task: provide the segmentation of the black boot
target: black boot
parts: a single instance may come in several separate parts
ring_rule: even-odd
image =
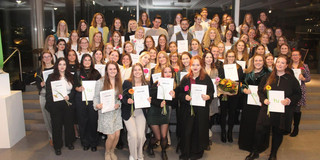
[[[296,137],[297,136],[299,131],[299,127],[301,116],[301,112],[295,112],[294,115],[294,128],[291,134],[289,135],[292,137]]]
[[[168,157],[165,150],[162,150],[161,154],[162,160],[168,160]]]
[[[232,143],[233,141],[233,126],[230,125],[228,128],[228,135],[227,133],[228,142]]]
[[[226,143],[226,130],[225,129],[221,129],[221,141],[224,143]]]
[[[259,154],[255,152],[250,152],[250,153],[246,158],[245,160],[253,160],[259,158]]]
[[[156,142],[155,138],[151,138],[148,145],[147,150],[148,156],[152,158],[156,157],[155,156],[153,148]]]

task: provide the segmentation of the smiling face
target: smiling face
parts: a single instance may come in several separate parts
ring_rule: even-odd
[[[189,24],[187,20],[183,20],[180,25],[182,31],[187,31],[189,27]]]
[[[115,28],[116,30],[120,30],[121,25],[121,21],[118,19],[116,19],[114,23]]]
[[[282,45],[280,49],[281,54],[287,55],[289,51],[289,50],[288,46],[284,45]]]
[[[86,56],[83,60],[83,65],[85,69],[89,69],[91,65],[91,58],[88,56]]]
[[[133,46],[129,43],[128,42],[125,46],[125,49],[126,53],[133,53]]]
[[[261,13],[260,14],[260,20],[264,21],[263,22],[267,20],[267,17],[265,13],[263,12]]]
[[[97,62],[101,62],[101,61],[103,57],[102,51],[98,50],[99,51],[96,51],[94,55],[95,59]]]
[[[172,54],[172,55],[170,59],[172,63],[176,63],[178,60],[178,55],[179,54],[176,53]]]
[[[122,59],[122,63],[125,67],[129,67],[131,62],[129,56],[130,55],[125,55]]]
[[[226,39],[229,40],[232,38],[232,31],[228,30],[226,33]]]
[[[117,33],[115,31],[112,37],[112,38],[114,41],[115,42],[119,43],[120,41],[120,35]]]
[[[145,39],[147,48],[149,48],[153,47],[153,42],[151,38],[149,37]]]
[[[194,20],[197,25],[200,25],[202,20],[200,15],[198,16],[194,19]]]
[[[162,37],[159,37],[158,41],[159,45],[164,47],[165,46],[167,42],[166,43],[166,38],[164,36],[160,36]]]
[[[85,31],[87,29],[87,25],[85,23],[81,23],[81,26],[80,27],[81,31]]]
[[[47,64],[51,63],[52,59],[52,54],[48,52],[48,54],[46,51],[44,54],[43,52],[42,61],[46,64]]]
[[[250,29],[248,33],[250,39],[254,39],[256,35],[255,30],[254,29]]]
[[[107,75],[111,78],[115,78],[118,72],[117,73],[117,69],[115,65],[113,64],[109,64],[107,67]]]
[[[55,39],[52,35],[50,38],[49,36],[48,42],[48,46],[52,47],[53,46],[55,42]]]
[[[200,73],[201,67],[200,61],[198,59],[194,59],[190,67],[190,68],[192,72],[192,73],[196,75]]]
[[[280,46],[285,43],[285,39],[282,37],[281,36],[278,40],[278,45]]]
[[[248,25],[246,24],[242,24],[241,29],[242,32],[246,34],[248,33],[249,29]]]
[[[258,27],[258,29],[260,33],[264,33],[266,30],[266,26],[262,23],[260,23]]]
[[[235,53],[231,52],[227,54],[227,64],[231,64],[235,63]]]
[[[188,67],[190,64],[190,57],[188,55],[184,54],[183,54],[181,58],[182,64],[186,67]]]
[[[266,54],[265,53],[265,48],[262,46],[258,46],[257,50],[256,48],[256,53],[262,55]]]
[[[73,51],[69,51],[67,58],[68,58],[69,63],[74,63],[76,60],[76,53]]]
[[[175,43],[171,43],[169,46],[169,49],[171,53],[173,52],[177,52],[177,47]]]
[[[71,41],[73,42],[77,42],[79,37],[77,33],[75,32],[74,31],[71,35]]]
[[[164,54],[165,54],[167,53],[160,52],[158,55],[158,60],[160,65],[165,65],[167,62],[167,60]]]
[[[243,34],[240,39],[241,40],[242,40],[247,43],[249,38],[248,35],[244,34]]]
[[[66,30],[66,23],[62,22],[60,22],[59,25],[60,32],[65,32]]]
[[[80,45],[81,49],[87,49],[89,45],[89,43],[87,39],[86,38],[82,38],[80,41]]]
[[[273,65],[274,61],[273,57],[272,56],[268,56],[267,58],[266,56],[266,63],[268,67],[271,67]]]
[[[112,61],[117,62],[119,59],[119,55],[117,51],[112,51],[109,56],[109,60]]]
[[[237,45],[236,47],[237,47],[238,52],[243,52],[245,48],[245,44],[244,43],[240,41]]]
[[[219,48],[217,47],[213,47],[211,48],[211,52],[213,55],[214,59],[218,59],[219,55]]]
[[[99,33],[95,34],[95,36],[93,38],[94,42],[97,43],[101,43],[102,39],[102,35]]]
[[[286,59],[282,57],[281,57],[277,59],[276,64],[276,68],[278,72],[281,72],[286,71],[284,70],[288,67]]]
[[[225,47],[223,43],[219,43],[218,45],[219,53],[222,54],[224,53]]]
[[[264,64],[263,58],[260,56],[256,56],[253,61],[254,68],[258,70],[262,69]]]
[[[60,73],[64,73],[66,69],[66,61],[65,60],[61,60],[60,62],[59,60],[58,66],[58,70]]]
[[[157,55],[157,52],[153,49],[152,48],[149,52],[150,54],[150,58],[151,60],[155,60]]]
[[[150,61],[150,56],[151,55],[147,54],[145,55],[141,58],[141,62],[140,62],[143,66],[147,65]]]
[[[140,29],[136,31],[137,35],[138,40],[139,39],[142,39],[144,37],[144,33],[143,29]]]
[[[163,74],[164,78],[172,78],[172,71],[170,67],[167,67],[163,69]]]
[[[266,45],[269,43],[269,38],[267,34],[263,34],[261,38],[261,44]]]
[[[60,41],[57,46],[58,50],[59,51],[63,51],[65,49],[65,45],[66,45],[64,41]]]
[[[214,40],[216,38],[216,34],[214,30],[211,30],[209,34],[209,36],[210,40]]]
[[[199,47],[199,45],[197,41],[192,41],[191,43],[191,47],[192,51],[198,51]]]
[[[136,78],[141,78],[143,74],[142,69],[139,65],[135,65],[133,69],[133,77]]]
[[[293,62],[298,63],[300,61],[301,57],[300,52],[296,51],[293,51],[292,54],[291,58]]]
[[[130,20],[129,22],[129,26],[132,31],[135,31],[137,28],[137,22],[134,20]]]
[[[101,15],[97,15],[96,17],[96,21],[97,25],[101,25],[103,21],[103,19]]]
[[[182,18],[180,14],[177,14],[175,19],[176,23],[176,24],[180,24],[180,22]]]
[[[207,53],[205,57],[205,64],[207,65],[211,65],[213,62],[213,58],[212,54],[208,53]]]

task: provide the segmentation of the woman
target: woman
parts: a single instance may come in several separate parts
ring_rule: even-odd
[[[64,58],[66,55],[66,49],[67,51],[66,46],[66,41],[64,39],[61,39],[57,40],[57,45],[56,43],[57,51],[55,54],[55,59],[62,57]]]
[[[211,52],[213,56],[213,63],[215,64],[215,68],[219,69],[219,68],[223,67],[223,62],[218,59],[222,59],[220,57],[219,47],[215,46],[212,46],[211,48]],[[223,48],[224,50],[224,47]]]
[[[53,57],[49,50],[45,51],[41,54],[41,67],[38,69],[37,70],[35,80],[36,78],[36,85],[38,89],[39,93],[39,99],[41,110],[46,128],[48,133],[49,139],[49,143],[52,147],[53,144],[52,139],[52,129],[50,113],[45,109],[46,99],[45,97],[46,93],[46,88],[43,73],[43,71],[52,70],[53,70],[54,63],[53,62]]]
[[[176,52],[171,52],[169,55],[170,63],[172,68],[175,70],[179,71],[180,69],[181,64],[178,53]]]
[[[130,21],[129,19],[128,25],[128,29],[126,34],[125,35],[125,41],[131,41],[131,39],[133,39],[138,26],[136,20],[132,19]]]
[[[223,101],[222,99],[220,100],[221,118],[220,122],[221,132],[221,141],[224,143],[228,142],[232,143],[233,141],[233,125],[234,127],[236,109],[238,105],[239,99],[239,91],[238,94],[234,95],[222,95],[220,98],[224,97],[222,96],[227,96],[227,100]],[[230,50],[228,50],[225,57],[224,61],[224,65],[229,64],[236,64],[238,77],[238,82],[242,82],[243,75],[243,71],[241,66],[236,63],[237,55],[234,51]],[[225,78],[224,67],[219,68],[219,76],[222,80],[223,79]],[[228,132],[226,132],[226,120],[228,114]]]
[[[55,64],[53,73],[49,75],[45,85],[46,87],[46,103],[45,107],[48,111],[50,113],[52,129],[53,146],[55,150],[55,155],[61,155],[61,149],[63,145],[62,133],[64,127],[64,134],[65,146],[67,146],[69,150],[73,150],[74,148],[73,144],[75,136],[73,122],[74,110],[72,106],[71,108],[67,102],[73,99],[74,95],[74,88],[72,75],[67,67],[67,63],[65,58],[59,58]],[[52,89],[51,82],[60,80],[66,85],[66,89],[67,93],[63,98],[64,100],[59,101],[55,102],[53,100],[53,93]],[[59,96],[58,94],[54,96]]]
[[[264,45],[260,44],[256,47],[255,52],[253,56],[259,54],[257,55],[262,55],[264,58],[266,54],[265,53],[265,49]],[[253,58],[252,56],[248,61],[248,66],[250,66],[252,61],[254,60],[252,60]],[[267,65],[266,62],[265,65]]]
[[[220,41],[221,43],[221,38],[219,33],[217,29],[215,28],[209,28],[206,32],[203,39],[202,44],[202,46],[205,50],[210,51],[210,48],[209,47],[213,45],[217,46]]]
[[[199,55],[201,57],[203,54],[202,48],[199,40],[195,39],[192,39],[189,53],[193,56]]]
[[[248,34],[249,33],[249,29],[250,29],[248,25],[246,24],[242,24],[240,30],[240,35],[244,34]]]
[[[105,143],[105,160],[117,160],[117,156],[115,155],[114,151],[119,140],[120,131],[123,127],[122,122],[120,106],[121,104],[119,97],[121,97],[122,89],[122,82],[119,68],[117,62],[110,61],[106,64],[105,77],[97,81],[95,88],[95,94],[93,104],[95,110],[98,110],[98,126],[97,131],[107,135],[108,137]],[[112,106],[114,110],[108,112],[102,113],[102,108],[110,106],[103,106],[100,97],[100,91],[110,90],[114,88],[115,94],[114,100],[116,105]]]
[[[289,57],[290,59],[291,57],[291,50],[289,45],[287,44],[283,44],[280,46],[280,50],[279,57],[281,55],[285,55]]]
[[[170,61],[169,57],[166,52],[162,51],[160,51],[157,56],[157,62],[155,67],[151,69],[151,75],[157,73],[161,73],[161,71],[164,67],[169,66],[170,66]],[[151,76],[150,84],[152,85],[154,82]]]
[[[126,41],[123,46],[124,53],[126,53],[130,55],[131,54],[137,54],[135,50],[134,51],[134,47],[133,43],[129,42],[131,41]]]
[[[125,35],[121,20],[120,18],[114,18],[113,21],[110,31],[107,38],[108,42],[111,42],[111,38],[112,38],[115,31],[119,32],[119,35],[120,37]]]
[[[247,48],[247,47],[244,41],[240,40],[238,40],[235,44],[234,51],[237,55],[237,57],[236,61],[245,61],[247,64],[249,57],[249,55],[247,51],[248,51]],[[245,69],[244,67],[243,69]]]
[[[177,52],[177,43],[173,41],[169,43],[169,49],[170,53],[175,52]]]
[[[67,46],[68,50],[76,50],[74,51],[78,50],[78,44],[79,36],[76,30],[73,30],[70,35],[70,39],[68,43],[67,44],[68,48]]]
[[[170,53],[168,43],[167,44],[167,39],[165,35],[163,34],[161,34],[158,39],[158,44],[157,49],[160,53],[160,51],[165,51],[166,53]]]
[[[270,22],[269,24],[269,20],[266,13],[264,12],[260,12],[259,17],[257,23],[258,25],[262,23],[263,23],[267,26],[265,27],[271,27]]]
[[[143,109],[137,109],[135,108],[134,99],[132,99],[132,95],[130,94],[132,87],[136,87],[141,86],[148,85],[148,84],[144,77],[143,72],[143,68],[141,64],[137,63],[132,66],[132,70],[131,75],[129,79],[125,80],[122,86],[123,90],[123,98],[121,101],[122,104],[121,109],[121,114],[126,127],[128,132],[128,141],[129,151],[130,153],[129,160],[132,160],[143,159],[143,146],[146,139],[145,136],[146,120]],[[149,97],[148,100],[151,104],[151,97]]]
[[[126,53],[125,53],[123,54],[122,55],[121,59],[122,67],[120,64],[119,66],[121,77],[123,81],[130,78],[132,69],[131,67],[132,65],[132,60],[130,54]]]
[[[233,31],[232,32],[233,37],[236,37],[238,40],[239,35],[240,36],[236,29],[236,26],[234,22],[230,23],[227,25],[226,31],[227,30]]]
[[[118,63],[119,65],[120,54],[118,50],[112,50],[110,53],[108,62],[109,61],[113,61]]]
[[[189,32],[193,35],[194,38],[200,38],[201,38],[197,40],[202,42],[202,37],[203,37],[204,33],[206,32],[208,28],[204,26],[201,25],[202,19],[200,14],[196,13],[194,17],[194,24],[193,26],[189,28]],[[197,31],[202,31],[202,35],[203,36],[198,37],[195,35],[197,35],[196,32]]]
[[[103,50],[103,46],[104,47],[102,36],[103,37],[101,32],[97,31],[99,32],[95,32],[93,35],[93,38],[90,45],[91,46],[91,50],[94,51],[100,49],[98,50]]]
[[[239,27],[240,29],[240,33],[241,31],[241,27],[242,29],[243,25],[247,25],[249,30],[249,28],[251,28],[255,29],[256,27],[255,28],[253,18],[251,13],[246,13],[244,17],[243,22]]]
[[[102,51],[102,50],[99,49],[97,50],[93,53],[93,57],[92,57],[94,65],[95,64],[104,64],[102,65],[106,64],[104,59],[104,55]]]
[[[149,52],[143,52],[139,57],[139,62],[142,66],[144,69],[144,75],[146,80],[149,81],[150,81],[151,66],[150,65],[150,56]]]
[[[177,32],[181,31],[180,22],[181,21],[183,17],[181,13],[177,13],[175,17],[174,23],[169,25],[168,26],[168,38],[171,39],[172,35],[177,33]]]
[[[102,33],[103,37],[102,36],[103,42],[103,44],[107,43],[107,36],[109,33],[109,29],[106,25],[105,18],[104,20],[104,15],[101,13],[95,13],[92,19],[91,24],[89,31],[89,41],[92,42],[93,37],[94,33],[98,32],[98,31]]]
[[[300,86],[302,94],[301,98],[296,106],[295,105],[294,112],[294,118],[293,116],[294,124],[293,122],[294,128],[292,132],[291,132],[290,136],[293,137],[297,136],[299,132],[299,125],[301,117],[301,107],[306,105],[306,87],[305,83],[310,82],[311,78],[310,71],[308,65],[302,62],[301,58],[301,54],[300,51],[296,50],[292,52],[292,56],[291,58],[292,60],[289,66],[289,68],[295,69],[299,69],[301,70],[301,74],[299,76],[299,80],[301,81],[301,85]]]
[[[271,52],[271,48],[269,44],[269,38],[267,34],[265,33],[263,33],[260,38],[260,42],[262,46],[263,45],[265,48],[265,54],[270,53],[271,53],[270,50]],[[257,47],[253,48],[250,56],[251,58],[253,55],[253,53],[255,53],[256,48]],[[272,50],[273,52],[273,49]]]
[[[266,65],[270,71],[272,71],[275,65],[274,64],[274,56],[270,53],[269,53],[265,55],[266,63]]]
[[[256,36],[256,38],[258,38],[262,36],[262,34],[265,34],[266,32],[266,27],[264,23],[260,23],[258,26],[258,29],[255,31],[257,31]]]
[[[249,41],[250,49],[253,50],[251,49],[255,47],[260,43],[255,40],[256,36],[256,30],[254,29],[249,29],[248,35],[249,37]]]
[[[151,26],[150,20],[147,13],[146,12],[142,12],[141,16],[139,17],[138,26],[141,27],[150,28]]]
[[[156,48],[152,47],[154,48],[150,48],[149,52],[150,56],[150,60],[151,68],[155,67],[156,65],[158,52]]]
[[[43,50],[49,50],[52,55],[54,62],[56,61],[55,57],[54,53],[55,55],[56,49],[56,41],[54,36],[52,35],[50,35],[46,37]]]
[[[202,58],[204,66],[204,68],[206,72],[209,76],[212,79],[216,79],[218,76],[218,71],[215,65],[214,60],[214,55],[210,52],[208,52],[204,54]],[[209,109],[209,119],[210,121],[213,117],[213,115],[219,112],[218,110],[219,100],[217,97],[213,97],[212,103],[210,104]],[[210,151],[210,146],[212,143],[211,139],[212,135],[212,131],[211,130],[213,123],[210,122],[209,125],[209,131],[211,134],[211,138],[209,133],[209,145],[207,149],[207,150],[209,149]],[[213,85],[215,85],[219,82],[215,82],[217,83]]]
[[[280,46],[283,44],[287,44],[287,40],[286,37],[282,36],[280,36],[277,40],[278,44],[277,42],[277,47],[275,48],[273,52],[275,54],[273,55],[277,57],[279,55],[280,51]]]
[[[290,133],[293,113],[295,107],[301,98],[301,90],[299,86],[299,83],[295,77],[291,73],[293,72],[288,68],[289,62],[287,56],[279,56],[274,69],[269,76],[265,76],[261,81],[258,87],[258,93],[260,101],[262,104],[258,117],[255,134],[253,148],[250,153],[246,158],[246,160],[251,160],[255,159],[259,157],[259,153],[264,151],[258,149],[265,145],[260,142],[264,142],[265,138],[269,138],[270,128],[272,128],[272,145],[269,160],[276,160],[277,152],[281,144],[283,139],[283,135]],[[267,88],[273,90],[277,90],[284,91],[284,95],[285,99],[281,100],[281,104],[285,106],[285,113],[267,112],[270,102],[267,95]]]
[[[89,54],[91,57],[93,53],[89,47],[89,42],[87,38],[80,38],[79,43],[79,48],[77,52],[77,56],[80,63],[80,59],[81,60],[83,55],[85,54]]]
[[[113,45],[110,43],[106,43],[104,47],[104,56],[105,62],[108,62],[109,58],[109,56],[111,52],[113,49]]]
[[[234,41],[233,36],[233,32],[230,30],[226,30],[223,40],[225,47],[225,51],[226,51],[230,50],[233,45],[234,42],[233,39]]]
[[[112,49],[117,50],[120,52],[121,55],[123,51],[122,46],[121,33],[117,31],[114,31],[111,38],[110,43],[115,47]]]
[[[210,25],[210,28],[216,28],[218,31],[221,38],[222,36],[222,32],[220,27],[221,27],[218,21],[214,19],[213,20],[212,19],[210,23],[209,21]]]
[[[226,48],[223,42],[219,42],[217,46],[219,50],[219,54],[218,59],[224,59],[225,55],[225,48]]]
[[[174,106],[175,102],[175,94],[176,84],[174,81],[173,89],[169,93],[172,98],[174,99],[170,100],[172,101],[166,100],[157,99],[158,88],[162,86],[160,85],[159,87],[159,83],[154,83],[151,87],[150,91],[150,95],[152,98],[151,104],[151,108],[148,110],[147,117],[147,123],[151,128],[154,135],[154,137],[150,139],[149,145],[148,147],[149,153],[152,152],[153,154],[153,147],[156,143],[160,141],[161,149],[162,149],[161,156],[162,160],[166,160],[169,158],[168,157],[166,153],[166,149],[168,142],[167,135],[169,124],[171,111],[169,108]],[[166,78],[173,78],[174,76],[174,71],[172,67],[168,66],[167,66],[162,69],[161,73],[161,77]],[[167,113],[164,113],[164,107],[166,107],[166,109]]]
[[[144,51],[145,46],[144,48],[144,43],[145,39],[144,41],[145,34],[144,36],[145,31],[143,27],[138,27],[136,30],[135,35],[131,42],[134,44],[134,47],[138,54],[140,54],[143,49]]]
[[[68,27],[66,21],[62,20],[61,19],[58,23],[57,27],[57,31],[54,35],[56,41],[58,41],[60,39],[64,39],[66,42],[66,44],[69,40],[69,36],[70,36],[68,32]]]
[[[202,67],[203,65],[202,60],[200,56],[193,56],[190,62],[190,69],[188,73],[182,80],[178,88],[179,94],[178,98],[179,98],[181,110],[181,119],[183,123],[181,137],[181,154],[179,158],[184,160],[189,158],[194,159],[201,159],[203,155],[204,151],[208,145],[208,141],[209,133],[208,135],[209,123],[209,107],[213,97],[214,90],[212,82],[210,78]],[[202,100],[206,101],[204,106],[198,106],[192,105],[192,107],[190,102],[192,98],[190,95],[191,85],[194,84],[206,85],[207,89],[206,94],[201,95]]]
[[[252,150],[254,139],[257,119],[260,111],[260,105],[255,105],[247,104],[247,99],[250,94],[253,94],[250,89],[249,86],[250,85],[258,86],[261,80],[265,75],[269,74],[269,70],[268,69],[265,65],[264,55],[259,54],[255,54],[251,60],[250,66],[248,68],[245,72],[245,75],[242,87],[241,88],[242,93],[244,93],[244,98],[246,103],[243,108],[242,110],[240,126],[239,139],[238,144],[240,149],[245,150],[250,152]],[[264,142],[264,144],[268,144],[268,142]],[[258,102],[258,99],[255,100]]]
[[[77,117],[80,134],[81,145],[83,146],[83,150],[88,150],[91,146],[91,151],[94,152],[97,150],[98,140],[97,126],[98,114],[96,110],[94,110],[93,104],[93,100],[89,100],[83,101],[82,94],[83,91],[85,95],[85,89],[83,85],[83,81],[96,81],[100,79],[101,77],[100,73],[95,69],[94,68],[94,64],[92,59],[90,55],[85,53],[82,57],[80,65],[80,69],[75,73],[74,78],[76,94],[75,95],[75,104],[77,112]]]
[[[272,28],[267,28],[266,31],[267,35],[268,33],[269,39],[270,44],[271,43],[275,41],[275,36]]]
[[[153,36],[147,36],[145,37],[144,46],[144,50],[143,49],[140,53],[144,51],[151,51],[150,50],[151,48],[155,48],[155,42],[153,38],[151,37]]]
[[[89,37],[89,31],[88,27],[89,28],[87,23],[86,21],[82,19],[82,20],[79,21],[78,25],[77,32],[80,38],[81,37]]]
[[[76,51],[74,50],[70,50],[67,54],[67,65],[69,66],[67,66],[72,74],[74,74],[79,68],[79,61],[77,57]]]

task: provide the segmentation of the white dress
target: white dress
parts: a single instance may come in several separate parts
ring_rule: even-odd
[[[119,108],[116,110],[108,112],[102,113],[100,109],[99,111],[96,107],[97,104],[100,104],[100,91],[102,90],[104,82],[104,78],[102,78],[96,82],[95,93],[94,97],[93,104],[95,110],[98,110],[98,129],[97,127],[98,132],[100,132],[104,134],[112,134],[119,130],[121,130],[123,127],[121,113],[121,109]],[[116,104],[120,104],[121,107],[120,99],[119,101],[117,97],[116,97]]]

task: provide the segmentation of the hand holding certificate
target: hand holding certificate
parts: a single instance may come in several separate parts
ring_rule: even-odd
[[[161,76],[161,73],[154,73],[156,74],[152,74],[152,79],[153,83],[159,80]]]
[[[92,101],[94,96],[95,88],[96,81],[89,80],[86,80],[82,81],[82,86],[84,87],[84,91],[82,91],[82,101]]]
[[[115,110],[114,105],[115,107],[115,91],[114,89],[110,89],[110,90],[101,91],[100,94],[100,101],[103,105],[101,112],[103,113],[108,112]]]
[[[225,79],[229,79],[233,81],[238,81],[239,79],[238,75],[237,68],[236,64],[225,64],[223,65],[224,69]]]
[[[205,101],[202,97],[202,95],[206,95],[207,90],[207,86],[205,85],[195,84],[191,84],[191,96],[192,98],[190,103],[192,104],[190,105],[196,106],[200,106],[205,107]]]
[[[158,82],[159,84],[157,92],[157,99],[172,100],[172,96],[168,93],[173,90],[174,79],[172,78],[160,78]]]
[[[248,86],[251,92],[251,94],[248,94],[247,104],[261,106],[261,102],[260,104],[258,93],[257,95],[258,90],[258,86],[252,85],[250,85]]]
[[[47,70],[43,71],[43,79],[45,83],[47,79],[50,74],[53,73],[53,69],[49,69],[51,70]]]
[[[144,85],[144,86],[133,87],[134,92],[133,95],[134,104],[136,109],[141,108],[149,108],[150,106],[150,102],[148,100],[150,96],[149,95],[149,89],[148,85]]]
[[[52,91],[53,101],[56,102],[60,101],[65,100],[65,101],[69,107],[71,105],[73,104],[69,102],[69,101],[64,98],[67,96],[68,96],[67,91],[67,90],[66,86],[64,82],[61,81],[63,80],[59,80],[55,81],[52,81],[51,84]]]
[[[268,107],[269,107],[269,112],[272,112],[285,113],[285,109],[283,103],[282,105],[281,101],[284,100],[284,91],[280,91],[271,90],[267,91],[269,92],[269,101],[270,103]]]

